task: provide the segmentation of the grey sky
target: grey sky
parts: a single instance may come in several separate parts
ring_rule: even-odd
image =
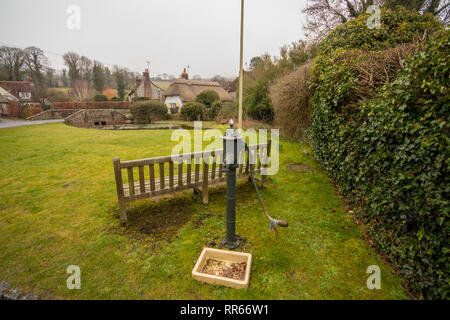
[[[150,72],[152,76],[163,73],[179,75],[185,65],[191,65],[190,75],[198,74],[204,77],[220,74],[224,76],[234,76],[238,74],[239,62],[239,42],[240,0],[33,0],[0,0],[0,45],[15,45],[21,47],[34,45],[46,51],[53,67],[59,69],[63,67],[62,57],[51,53],[62,54],[70,50],[108,64],[116,64],[140,72],[146,67],[146,61],[151,61]],[[302,10],[307,0],[245,0],[245,63],[255,56],[266,52],[277,56],[281,46],[304,38]],[[69,30],[66,26],[68,15],[66,11],[69,5],[78,5],[81,10],[81,30]]]

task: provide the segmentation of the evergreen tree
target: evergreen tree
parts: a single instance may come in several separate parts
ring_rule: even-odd
[[[124,72],[121,70],[117,69],[114,74],[114,76],[116,83],[118,95],[121,101],[123,101],[125,96],[126,80],[126,78]]]
[[[96,62],[94,62],[93,71],[93,81],[94,87],[96,91],[101,93],[105,85],[105,74],[102,66]]]

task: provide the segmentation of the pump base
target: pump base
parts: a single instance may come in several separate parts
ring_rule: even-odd
[[[242,246],[246,239],[242,237],[238,236],[235,236],[235,241],[231,243],[228,242],[226,238],[226,236],[224,236],[221,240],[219,245],[218,247],[219,249],[226,248],[230,250],[234,250],[237,249],[241,250],[242,248]]]

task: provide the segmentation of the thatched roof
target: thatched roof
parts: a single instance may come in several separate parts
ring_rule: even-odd
[[[175,79],[163,94],[163,98],[171,96],[179,96],[183,102],[188,101],[193,101],[196,99],[197,95],[206,90],[213,90],[218,94],[221,101],[232,101],[233,99],[231,95],[217,82],[202,81],[179,79]]]

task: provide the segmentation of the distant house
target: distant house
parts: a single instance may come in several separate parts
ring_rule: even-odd
[[[162,89],[150,80],[148,68],[143,73],[143,79],[136,78],[135,88],[130,92],[128,96],[130,101],[136,98],[141,98],[156,99],[161,100],[162,98],[163,89]]]
[[[8,116],[10,115],[11,107],[15,105],[19,102],[19,99],[17,98],[8,91],[2,87],[0,87],[0,116]]]
[[[225,102],[229,102],[233,101],[233,97],[217,82],[190,80],[189,79],[185,69],[181,75],[181,79],[175,79],[163,94],[163,100],[169,111],[171,113],[179,112],[185,102],[195,101],[197,95],[206,90],[210,90],[214,91],[218,94],[221,101]]]
[[[234,100],[236,100],[238,91],[239,89],[239,77],[237,77],[237,78],[233,80],[228,82],[224,85],[224,89],[229,93],[231,94]],[[248,78],[254,80],[255,80],[255,77],[254,72],[250,71],[244,71],[244,78]]]
[[[34,83],[31,81],[0,81],[0,87],[7,91],[8,92],[20,101],[21,103],[26,104],[33,103],[32,93],[34,89]]]
[[[239,83],[239,77],[235,79],[235,80],[227,82],[224,86],[224,88],[233,98],[235,100],[237,96],[237,94]]]

